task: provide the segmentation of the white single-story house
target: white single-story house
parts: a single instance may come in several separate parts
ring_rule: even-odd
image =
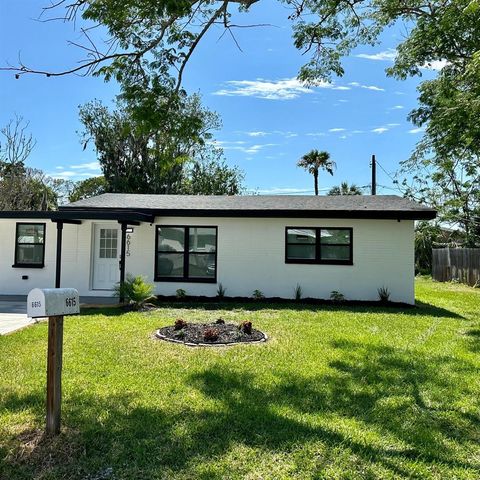
[[[301,285],[304,297],[328,299],[332,291],[338,291],[350,300],[378,300],[378,287],[388,287],[392,301],[414,304],[414,221],[435,218],[434,210],[397,196],[199,196],[130,194],[104,194],[67,205],[51,212],[0,211],[0,297],[26,295],[33,287],[75,287],[82,297],[111,299],[113,286],[128,274],[144,276],[155,285],[157,295],[173,295],[181,287],[189,295],[215,296],[220,282],[226,290],[226,296],[250,297],[257,288],[267,297],[293,298],[296,285]]]

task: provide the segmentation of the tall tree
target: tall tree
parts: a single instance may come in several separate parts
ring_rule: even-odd
[[[318,182],[319,170],[326,170],[332,177],[336,166],[334,161],[330,159],[330,155],[328,152],[316,150],[314,149],[306,154],[297,162],[297,166],[303,168],[313,175],[314,181],[315,195],[319,195]]]
[[[350,186],[347,181],[343,182],[338,186],[334,186],[329,190],[328,195],[332,196],[337,195],[362,195],[362,190],[354,184],[350,184]]]
[[[143,90],[136,86],[124,90],[124,94],[118,101],[116,110],[111,111],[99,102],[91,102],[80,108],[80,118],[84,126],[83,136],[85,143],[93,142],[106,183],[106,191],[133,193],[180,193],[183,184],[187,163],[205,149],[212,137],[211,130],[219,127],[218,116],[202,107],[198,96],[175,95],[165,96],[148,88]]]
[[[76,182],[73,186],[68,198],[70,202],[75,202],[83,199],[88,198],[102,194],[106,192],[107,185],[104,176],[98,176],[89,178]]]
[[[54,180],[44,175],[42,171],[24,166],[35,145],[35,141],[28,131],[28,123],[20,117],[16,117],[0,130],[0,170],[0,210],[51,210],[56,208],[59,194],[59,188],[62,182]]]
[[[206,157],[194,160],[189,166],[181,193],[199,195],[236,195],[241,194],[245,191],[244,182],[244,173],[237,167],[229,167],[223,159],[221,150],[213,148],[205,151]]]

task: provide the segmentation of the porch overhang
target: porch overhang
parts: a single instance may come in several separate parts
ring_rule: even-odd
[[[49,219],[54,222],[74,223],[78,220],[110,220],[135,224],[135,222],[139,222],[154,223],[155,215],[150,213],[135,211],[129,211],[112,209],[98,210],[76,209],[64,209],[57,211],[4,211],[0,212],[0,218],[39,219]]]

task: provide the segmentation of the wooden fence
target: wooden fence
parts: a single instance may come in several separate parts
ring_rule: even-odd
[[[480,248],[441,248],[437,249],[433,249],[432,256],[432,278],[442,282],[455,280],[470,285],[480,285]]]

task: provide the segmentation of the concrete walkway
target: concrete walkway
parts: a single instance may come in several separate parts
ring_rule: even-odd
[[[0,335],[10,333],[35,323],[35,320],[28,318],[26,314],[26,302],[0,301]]]

